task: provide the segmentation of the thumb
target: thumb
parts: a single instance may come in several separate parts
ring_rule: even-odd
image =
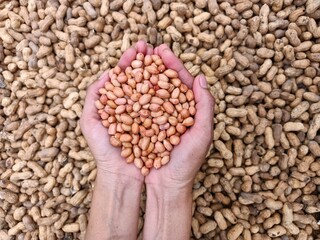
[[[209,90],[207,82],[205,76],[202,74],[195,78],[193,85],[193,89],[196,105],[196,112],[194,125],[191,127],[190,132],[194,137],[200,134],[203,134],[211,137],[213,128],[214,101],[214,99]]]

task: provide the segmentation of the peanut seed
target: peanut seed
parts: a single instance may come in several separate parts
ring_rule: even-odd
[[[149,56],[145,56],[140,52],[131,63],[123,72],[118,66],[109,71],[110,82],[105,83],[105,87],[99,90],[100,98],[95,104],[104,126],[108,127],[108,133],[110,136],[110,143],[114,146],[122,146],[121,156],[125,158],[127,163],[134,163],[137,168],[141,169],[141,175],[147,175],[152,167],[157,169],[169,162],[169,155],[175,145],[179,144],[180,140],[180,135],[184,133],[187,127],[192,126],[194,122],[191,116],[195,116],[195,104],[193,92],[178,78],[178,73],[171,69],[167,69],[160,57],[156,55]]]
[[[160,89],[156,91],[156,96],[162,99],[168,99],[170,97],[170,93],[166,90],[164,89]]]

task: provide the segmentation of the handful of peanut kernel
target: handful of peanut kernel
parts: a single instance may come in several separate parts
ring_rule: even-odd
[[[100,99],[95,103],[103,125],[108,128],[108,132],[110,136],[110,143],[116,147],[121,147],[121,156],[126,159],[127,163],[134,163],[137,168],[141,169],[142,176],[148,175],[152,167],[158,169],[169,162],[170,158],[170,153],[176,145],[180,144],[180,137],[186,132],[187,128],[194,124],[194,118],[196,111],[193,91],[186,86],[179,78],[177,72],[171,69],[167,69],[162,60],[158,55],[145,55],[138,53],[135,60],[132,61],[130,66],[123,71],[117,66],[108,72],[110,80],[106,82],[104,88],[99,89]]]

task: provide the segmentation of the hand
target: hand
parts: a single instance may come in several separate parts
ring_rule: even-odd
[[[162,45],[154,49],[154,53],[160,55],[164,63],[167,67],[177,71],[181,80],[189,87],[193,89],[197,111],[195,117],[194,125],[181,136],[180,144],[174,147],[170,155],[170,162],[166,165],[157,170],[153,168],[145,178],[147,195],[146,212],[144,226],[144,239],[188,239],[190,236],[192,213],[192,189],[194,178],[205,158],[207,152],[212,141],[214,102],[214,100],[207,88],[207,82],[203,75],[193,78],[180,61],[166,45]]]
[[[95,101],[99,99],[99,89],[103,87],[106,81],[109,81],[108,72],[104,72],[100,77],[98,81],[95,82],[88,88],[83,111],[80,121],[80,126],[83,134],[86,139],[92,153],[97,162],[98,175],[101,171],[103,174],[108,173],[120,175],[125,175],[136,179],[142,182],[143,181],[143,177],[138,169],[132,164],[127,164],[125,160],[120,155],[121,149],[112,146],[109,141],[108,130],[102,125],[100,117],[95,106]],[[118,64],[123,70],[130,65],[131,61],[135,58],[136,54],[140,52],[144,54],[153,54],[153,49],[144,42],[140,41],[135,45],[124,52]]]
[[[108,130],[102,125],[100,117],[95,106],[95,101],[99,99],[99,89],[103,87],[106,81],[109,81],[108,73],[104,72],[98,81],[92,84],[88,89],[83,112],[80,120],[80,124],[82,131],[97,162],[97,176],[94,188],[89,220],[86,236],[86,240],[97,239],[136,239],[139,214],[139,208],[142,184],[144,179],[140,172],[133,164],[127,164],[120,154],[120,148],[113,147],[109,141]],[[135,46],[129,49],[125,52],[120,60],[118,65],[123,69],[130,65],[131,62],[139,51],[144,54],[152,54],[153,49],[149,47],[143,42],[138,42]]]
[[[147,186],[151,184],[159,187],[168,189],[173,188],[174,190],[184,188],[186,187],[191,190],[195,176],[202,164],[212,141],[214,104],[214,100],[207,88],[207,83],[205,78],[202,74],[194,79],[193,78],[181,62],[167,46],[164,44],[154,49],[154,52],[160,56],[167,68],[171,68],[179,73],[179,77],[188,87],[193,89],[196,105],[195,124],[181,136],[181,141],[179,145],[175,146],[170,155],[170,162],[166,165],[157,170],[153,168],[145,179]]]

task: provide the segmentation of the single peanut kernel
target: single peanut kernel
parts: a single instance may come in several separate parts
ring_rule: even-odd
[[[170,137],[170,143],[173,145],[178,145],[180,142],[180,138],[178,136],[174,135],[173,135],[171,136]]]

